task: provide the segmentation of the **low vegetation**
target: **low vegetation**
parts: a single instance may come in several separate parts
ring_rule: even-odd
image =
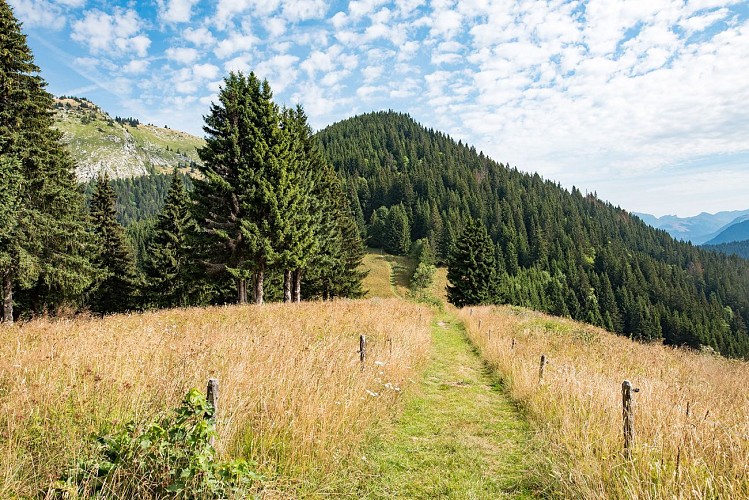
[[[104,319],[42,320],[0,329],[0,497],[36,496],[50,489],[73,466],[92,460],[101,451],[92,435],[108,435],[107,430],[132,422],[144,428],[181,404],[190,387],[203,391],[209,377],[219,379],[219,398],[215,444],[217,459],[229,461],[240,458],[256,464],[251,472],[266,478],[254,485],[266,494],[316,491],[329,475],[357,453],[365,438],[365,431],[381,419],[393,417],[401,392],[422,366],[429,352],[431,309],[397,300],[373,299],[369,301],[179,309],[135,315],[115,315]],[[368,336],[367,365],[360,369],[358,349],[360,333]]]
[[[521,309],[506,307],[476,307],[460,310],[470,337],[490,364],[499,372],[510,395],[524,407],[548,450],[546,465],[539,470],[540,479],[553,486],[564,498],[749,498],[749,397],[744,384],[749,377],[749,365],[702,352],[632,342],[599,329]],[[622,383],[626,378],[640,391],[634,395],[635,444],[630,461],[623,455]],[[540,357],[544,353],[548,361],[543,380],[539,381]]]

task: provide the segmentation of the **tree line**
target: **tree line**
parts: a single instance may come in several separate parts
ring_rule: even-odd
[[[568,192],[559,185],[492,160],[480,152],[437,131],[424,128],[406,115],[390,112],[366,114],[331,125],[317,134],[326,155],[344,179],[344,187],[361,233],[370,245],[403,255],[415,241],[425,240],[439,263],[449,265],[450,300],[458,305],[482,303],[514,304],[581,320],[633,338],[697,347],[707,345],[728,356],[749,356],[749,263],[739,258],[707,252],[690,244],[676,241],[665,232],[648,226],[634,216],[575,188]]]
[[[231,73],[226,79],[205,120],[206,146],[199,151],[202,162],[191,193],[186,189],[183,176],[175,172],[170,178],[166,200],[157,217],[140,224],[139,261],[118,218],[115,192],[109,179],[99,177],[92,189],[87,208],[82,187],[73,178],[73,161],[60,142],[60,133],[54,130],[53,97],[47,92],[21,28],[6,1],[0,1],[0,120],[0,267],[3,295],[2,321],[13,322],[16,318],[67,309],[109,313],[153,307],[169,307],[214,303],[323,298],[360,296],[363,273],[358,269],[363,253],[362,242],[337,175],[320,153],[302,108],[282,109],[275,102],[269,85],[252,74]]]

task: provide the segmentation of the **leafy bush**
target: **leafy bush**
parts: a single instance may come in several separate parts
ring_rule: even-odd
[[[251,486],[262,479],[245,459],[216,463],[214,448],[210,440],[216,435],[214,419],[205,417],[212,415],[213,408],[197,389],[190,389],[179,407],[157,421],[140,428],[133,422],[111,429],[107,429],[94,436],[96,456],[77,465],[56,484],[55,493],[70,497],[95,495],[134,498],[209,498],[246,497]]]

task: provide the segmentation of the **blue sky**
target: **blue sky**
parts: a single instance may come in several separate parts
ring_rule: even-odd
[[[683,215],[749,208],[749,3],[722,1],[622,0],[570,1],[406,0],[395,2],[364,0],[329,2],[318,0],[158,0],[143,2],[68,0],[8,0],[20,20],[52,94],[86,96],[112,114],[201,134],[202,118],[229,70],[253,71],[269,80],[278,102],[288,105],[303,104],[315,129],[366,111],[392,109],[410,113],[417,121],[469,143],[497,160],[597,195],[631,211]]]

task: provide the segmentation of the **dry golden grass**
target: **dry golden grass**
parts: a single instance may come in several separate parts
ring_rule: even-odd
[[[657,345],[639,344],[598,329],[520,309],[481,307],[459,311],[471,338],[485,357],[501,374],[511,395],[524,407],[548,450],[547,466],[540,472],[558,495],[569,498],[749,498],[749,393],[745,384],[749,378],[749,363]],[[623,457],[622,405],[621,386],[625,378],[641,391],[634,395],[635,423],[635,446],[631,463]],[[543,383],[539,384],[540,354],[545,354],[548,360]]]
[[[395,300],[377,300],[182,309],[134,315],[119,315],[103,319],[41,320],[0,330],[0,498],[37,494],[75,460],[87,454],[90,433],[98,431],[104,422],[142,421],[177,405],[190,387],[204,388],[209,377],[216,377],[220,384],[217,449],[223,458],[244,457],[255,460],[266,477],[265,492],[314,491],[316,485],[356,453],[371,425],[393,414],[400,391],[427,357],[430,343],[429,327],[433,312],[428,308]],[[357,354],[359,334],[368,335],[368,361],[362,373]],[[385,342],[392,337],[392,353]]]

